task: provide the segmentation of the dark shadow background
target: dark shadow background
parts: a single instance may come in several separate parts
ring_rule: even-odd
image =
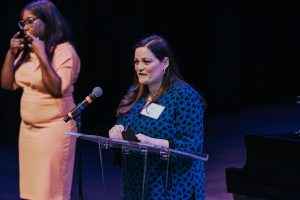
[[[216,1],[155,1],[145,1],[141,0],[127,1],[103,0],[99,1],[67,0],[53,1],[71,24],[74,30],[77,47],[82,62],[80,78],[76,84],[75,97],[77,103],[84,99],[92,90],[96,86],[100,86],[104,91],[103,95],[85,110],[82,115],[83,127],[82,132],[105,135],[115,120],[114,114],[120,99],[130,84],[134,73],[132,64],[133,56],[133,46],[136,41],[147,34],[155,33],[164,36],[170,43],[173,49],[182,73],[188,82],[192,84],[204,97],[208,101],[207,117],[230,112],[237,112],[244,107],[254,107],[275,104],[285,104],[294,103],[296,95],[300,94],[298,75],[296,71],[299,65],[300,35],[299,21],[300,21],[299,3],[286,1],[278,3],[265,1],[260,2]],[[0,89],[0,96],[0,122],[1,138],[0,143],[4,143],[17,137],[19,125],[19,99],[21,91],[13,92]],[[0,39],[0,60],[1,66],[8,48],[10,39],[17,30],[17,23],[21,8],[30,1],[20,0],[1,0],[0,5],[1,24]]]

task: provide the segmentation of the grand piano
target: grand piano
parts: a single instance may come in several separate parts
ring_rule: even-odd
[[[227,191],[233,194],[233,199],[238,200],[264,200],[268,199],[273,200],[300,200],[300,136],[299,132],[291,132],[286,133],[280,133],[275,135],[253,134],[247,134],[244,139],[245,141],[247,156],[245,164],[242,168],[238,168],[232,167],[226,168],[226,177]]]

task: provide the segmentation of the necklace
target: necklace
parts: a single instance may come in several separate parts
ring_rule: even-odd
[[[157,97],[160,92],[160,89],[156,90],[156,91],[151,93],[150,91],[149,93],[149,97],[147,97],[151,100],[155,99],[155,97]]]
[[[160,89],[156,90],[156,91],[152,93],[149,91],[149,93],[145,101],[145,104],[142,109],[146,109],[147,114],[148,113],[147,108],[150,104],[154,102],[156,97],[160,94],[161,89]]]

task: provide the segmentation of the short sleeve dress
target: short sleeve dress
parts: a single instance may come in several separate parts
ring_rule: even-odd
[[[40,200],[61,200],[70,199],[75,151],[75,139],[63,133],[67,131],[77,132],[75,120],[67,123],[63,121],[64,116],[75,106],[73,96],[74,84],[78,77],[80,70],[80,59],[72,45],[66,42],[58,45],[53,53],[52,66],[61,79],[62,83],[61,88],[62,94],[62,98],[53,98],[46,90],[42,80],[41,70],[39,61],[37,57],[34,53],[30,53],[30,58],[17,69],[15,73],[15,88],[20,87],[23,89],[20,106],[21,121],[19,135],[19,162],[20,184],[20,197],[25,199]]]

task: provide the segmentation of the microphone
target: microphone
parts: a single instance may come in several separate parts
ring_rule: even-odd
[[[91,93],[80,103],[74,108],[65,116],[64,121],[67,122],[71,119],[75,119],[87,106],[88,105],[93,102],[96,98],[101,96],[103,94],[103,90],[99,87],[95,87]]]

